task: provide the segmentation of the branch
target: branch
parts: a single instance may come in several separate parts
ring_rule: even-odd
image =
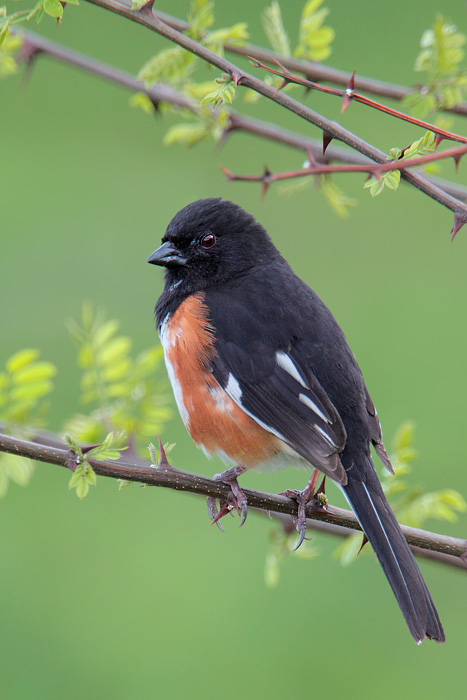
[[[17,33],[24,39],[18,61],[23,61],[30,68],[39,55],[47,55],[55,59],[73,66],[133,91],[146,93],[156,109],[160,102],[166,102],[178,107],[194,111],[196,107],[195,103],[181,93],[166,85],[159,85],[149,88],[131,74],[105,63],[92,58],[47,39],[33,32],[21,28]]]
[[[156,468],[137,464],[126,464],[121,461],[113,462],[88,459],[96,474],[111,478],[139,482],[144,484],[204,495],[226,500],[231,488],[221,482],[173,468],[162,461]],[[439,554],[443,555],[442,562],[452,564],[451,558],[455,558],[457,567],[467,568],[467,540],[460,539],[405,526],[401,526],[408,543],[425,551],[425,556],[439,560]],[[70,450],[50,445],[50,438],[47,445],[16,438],[0,433],[0,451],[68,468],[70,460]],[[329,505],[324,509],[310,502],[307,507],[307,519],[332,525],[332,533],[336,532],[336,526],[353,530],[361,530],[355,515],[349,511]],[[243,489],[250,507],[265,511],[270,511],[281,514],[297,515],[297,503],[287,497],[247,489]],[[345,537],[349,533],[345,529],[342,533]]]
[[[254,45],[235,46],[227,43],[224,48],[230,53],[246,57],[250,57],[265,63],[275,64],[279,61],[290,71],[303,74],[310,80],[317,81],[324,81],[336,85],[347,87],[352,76],[350,72],[339,70],[317,62],[284,56],[268,49]],[[355,88],[379,96],[399,101],[413,94],[415,89],[390,83],[359,75],[355,80]],[[158,10],[153,10],[154,14],[165,23],[181,32],[188,30],[188,23]],[[467,103],[462,103],[449,108],[443,107],[443,111],[463,116],[467,116]]]
[[[384,164],[367,163],[360,165],[346,165],[336,166],[324,164],[311,163],[309,167],[294,171],[290,171],[273,174],[269,172],[259,176],[253,176],[235,175],[223,167],[222,170],[230,181],[262,182],[265,187],[273,182],[291,179],[304,176],[337,173],[368,173],[377,178],[383,173],[398,170],[402,171],[407,168],[419,166],[432,162],[452,157],[456,161],[467,152],[467,145],[455,147],[444,151],[410,158],[391,161]]]
[[[19,60],[25,62],[30,69],[38,56],[47,56],[80,69],[135,92],[142,92],[148,96],[156,109],[161,101],[196,113],[200,110],[196,102],[178,91],[165,85],[156,85],[149,88],[131,74],[96,59],[75,51],[42,37],[34,32],[23,29],[19,32],[23,39],[23,44]],[[370,164],[372,161],[356,152],[336,146],[328,146],[324,155],[322,142],[316,139],[309,139],[300,134],[284,129],[273,124],[240,114],[229,109],[229,123],[225,136],[236,131],[241,131],[299,149],[307,154],[311,151],[317,162],[328,163],[332,161],[338,161],[356,165]],[[464,186],[434,177],[427,177],[429,181],[455,198],[467,201],[467,190]]]
[[[364,95],[356,91],[355,86],[355,78],[354,73],[350,76],[348,87],[344,90],[323,86],[319,84],[300,77],[287,71],[279,61],[275,61],[281,70],[278,70],[268,66],[249,56],[252,65],[272,74],[282,78],[283,82],[279,89],[289,83],[303,86],[308,90],[315,90],[343,98],[342,112],[344,112],[352,100],[360,103],[399,119],[433,132],[438,136],[438,141],[445,139],[456,141],[463,143],[467,143],[467,137],[448,131],[436,125],[403,113],[388,106],[370,99]]]
[[[223,57],[216,54],[189,37],[170,27],[153,14],[148,5],[139,11],[134,11],[121,0],[87,0],[88,2],[120,15],[156,32],[231,76],[234,83],[251,89],[316,126],[328,135],[345,143],[378,163],[386,163],[386,154],[344,128],[334,121],[328,119],[294,99],[254,77]],[[404,170],[401,175],[405,180],[453,212],[455,216],[453,232],[457,232],[463,222],[467,220],[467,205],[451,196],[419,174]]]

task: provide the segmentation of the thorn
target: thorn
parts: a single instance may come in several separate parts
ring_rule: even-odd
[[[32,43],[25,38],[23,41],[21,48],[17,57],[17,64],[25,63],[25,69],[22,81],[23,85],[25,85],[29,79],[34,65],[35,59],[43,52]]]
[[[435,134],[434,148],[435,152],[442,141],[443,141],[445,137],[439,134]]]
[[[343,96],[343,100],[341,112],[342,114],[346,110],[350,103],[354,95],[355,81],[355,70],[354,70],[348,81],[347,87],[345,91]]]
[[[74,450],[69,449],[66,464],[67,468],[68,468],[74,473],[81,462],[80,458],[78,456],[74,451]]]
[[[288,72],[286,69],[275,56],[273,59],[274,62],[280,69],[284,74],[287,74]]]
[[[458,232],[463,226],[467,221],[467,214],[461,214],[455,211],[454,218],[454,223],[451,232],[451,241],[452,243]]]
[[[252,66],[255,67],[260,67],[261,65],[258,61],[258,60],[248,55],[246,55],[246,57],[249,61]]]
[[[376,178],[378,182],[380,182],[382,173],[380,169],[381,168],[376,167],[374,168],[372,168],[370,172],[370,177],[372,176]]]
[[[363,536],[362,543],[357,553],[357,557],[359,555],[365,545],[368,541],[368,539],[364,533],[363,532]]]
[[[160,114],[160,102],[149,95],[147,95],[149,98],[154,108],[155,114],[155,116],[159,116]]]
[[[455,163],[455,166],[456,174],[458,174],[459,168],[459,163],[461,159],[462,155],[461,153],[461,155],[453,156],[453,159]]]
[[[89,445],[85,447],[82,447],[81,450],[83,454],[86,454],[93,449],[101,446],[102,443],[98,443],[100,444]]]
[[[323,131],[323,157],[329,145],[333,139],[333,136],[328,132],[324,130]]]
[[[285,86],[289,84],[290,81],[285,78],[283,78],[281,84],[277,87],[278,91],[281,91]]]
[[[264,198],[270,185],[269,179],[268,179],[271,174],[271,173],[267,167],[266,165],[264,171],[262,178],[262,182],[261,197],[262,200]]]
[[[148,13],[152,14],[153,5],[155,0],[149,0],[145,3],[137,10],[136,11],[140,13]]]
[[[214,153],[216,154],[220,154],[227,141],[230,136],[233,129],[229,126],[223,129],[220,137],[216,145],[215,144]]]
[[[158,434],[158,439],[160,455],[160,460],[158,466],[171,469],[172,468],[170,464],[168,462],[164,448],[162,444],[161,438]]]
[[[230,73],[232,79],[234,83],[235,89],[239,84],[240,86],[243,77],[241,73],[237,70],[233,69]]]
[[[235,178],[235,176],[233,174],[233,173],[223,166],[219,166],[221,170],[226,177],[229,181],[233,181]]]
[[[317,496],[320,494],[324,494],[325,496],[325,486],[326,476],[324,476],[320,485],[314,495]]]

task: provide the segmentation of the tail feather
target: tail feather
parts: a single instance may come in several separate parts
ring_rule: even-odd
[[[418,644],[426,637],[439,642],[445,642],[445,636],[439,617],[419,568],[384,494],[380,483],[369,457],[366,469],[347,469],[348,483],[342,488],[364,531],[367,538],[372,546],[390,584],[411,633]]]

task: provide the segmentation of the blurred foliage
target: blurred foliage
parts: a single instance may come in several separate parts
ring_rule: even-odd
[[[132,343],[128,337],[118,334],[119,324],[116,320],[106,320],[102,313],[96,313],[90,304],[84,304],[82,312],[81,325],[72,320],[68,322],[68,329],[78,348],[78,364],[82,371],[81,386],[81,402],[93,406],[91,412],[76,414],[65,423],[65,431],[82,443],[100,443],[108,432],[125,433],[133,451],[144,454],[149,440],[153,439],[172,415],[169,396],[166,392],[167,382],[157,378],[162,364],[163,352],[159,345],[148,349],[133,357],[131,353]]]
[[[49,405],[45,400],[54,388],[52,380],[56,373],[56,368],[52,363],[39,360],[40,354],[38,350],[32,349],[25,349],[16,353],[7,360],[4,370],[0,372],[0,422],[4,431],[26,438],[31,435],[31,430],[40,427],[44,424],[44,417]],[[0,452],[0,497],[5,496],[10,480],[24,487],[29,481],[33,472],[33,462],[26,458]]]
[[[443,489],[435,492],[425,493],[421,487],[409,485],[405,479],[410,474],[412,466],[418,455],[414,447],[414,425],[408,421],[400,427],[394,438],[390,458],[395,474],[393,475],[384,469],[381,478],[383,489],[400,523],[421,529],[430,518],[448,522],[456,522],[459,513],[467,511],[467,504],[460,492],[450,489]],[[266,557],[264,574],[266,585],[271,588],[278,585],[280,578],[280,567],[292,553],[297,541],[297,532],[289,527],[292,520],[288,520],[287,527],[274,528],[270,535],[271,544]],[[362,532],[358,531],[345,538],[335,551],[335,556],[343,566],[353,563],[360,552],[371,552],[371,547],[362,547]],[[304,541],[301,548],[294,553],[303,559],[312,559],[320,554],[315,545],[315,533],[312,541]]]
[[[121,451],[130,446],[133,452],[145,452],[149,440],[154,437],[171,418],[170,398],[166,392],[167,381],[158,379],[163,354],[161,346],[148,349],[132,357],[130,338],[118,334],[119,323],[95,312],[90,304],[84,304],[82,312],[82,326],[71,320],[68,324],[69,330],[78,347],[78,364],[82,371],[81,388],[81,402],[92,406],[91,412],[76,414],[65,422],[66,440],[79,459],[70,484],[80,498],[84,497],[95,482],[95,474],[86,459],[90,457],[104,459],[118,459]],[[44,415],[48,405],[44,400],[53,389],[52,379],[56,372],[55,365],[40,360],[38,350],[25,349],[10,357],[0,375],[0,420],[4,431],[21,437],[31,436],[44,426]],[[5,494],[10,480],[22,485],[27,484],[32,474],[33,464],[30,460],[0,452],[0,497]],[[83,451],[79,444],[97,443],[90,449]]]
[[[465,34],[457,30],[456,26],[444,19],[442,15],[438,14],[432,27],[423,33],[420,43],[421,50],[415,62],[414,70],[426,74],[425,83],[417,91],[405,99],[405,106],[411,110],[412,114],[422,119],[442,108],[450,108],[462,102],[467,97],[467,73],[460,65],[464,58]]]

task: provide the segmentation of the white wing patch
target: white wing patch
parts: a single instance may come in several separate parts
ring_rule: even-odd
[[[230,372],[228,382],[225,388],[226,393],[239,405],[241,400],[242,395],[242,391],[238,381],[236,379],[232,373]]]
[[[304,394],[299,394],[299,400],[327,423],[331,423],[328,419],[311,399]]]
[[[247,409],[245,407],[241,402],[242,392],[239,382],[231,372],[229,376],[228,382],[225,388],[225,391],[236,404],[250,417],[258,424],[268,432],[273,434],[285,443],[285,437],[273,428],[262,421],[255,415]]]
[[[315,424],[314,425],[315,430],[319,432],[330,445],[337,449],[338,449],[338,447],[328,434],[319,426]]]
[[[305,388],[309,388],[302,378],[295,365],[289,356],[285,353],[279,350],[276,354],[276,360],[278,365],[298,382]]]

